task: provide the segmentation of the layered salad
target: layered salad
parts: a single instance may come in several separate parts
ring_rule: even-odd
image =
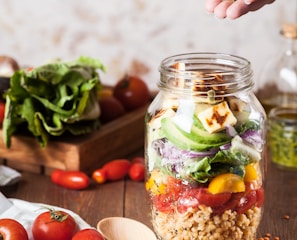
[[[242,239],[247,240],[256,238],[256,233],[261,217],[261,211],[264,198],[262,166],[265,134],[263,128],[263,115],[259,112],[252,96],[244,93],[215,97],[215,90],[207,88],[206,96],[198,97],[194,95],[186,97],[166,91],[160,92],[149,108],[146,121],[146,157],[147,169],[146,188],[150,202],[153,227],[159,239]]]

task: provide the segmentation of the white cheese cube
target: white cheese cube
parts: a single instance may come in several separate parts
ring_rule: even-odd
[[[175,115],[175,111],[173,109],[169,108],[170,109],[163,109],[154,116],[149,122],[150,127],[153,129],[157,129],[161,128],[161,121],[162,119],[167,117],[171,117]]]
[[[236,124],[237,120],[234,116],[228,105],[226,101],[224,101],[205,110],[197,114],[198,118],[201,122],[205,129],[210,133],[212,133],[217,132],[222,130],[227,126],[231,125],[232,126]]]
[[[233,97],[232,97],[228,98],[228,100],[229,106],[232,111],[241,112],[245,111],[247,106],[247,103],[244,101],[240,99]]]

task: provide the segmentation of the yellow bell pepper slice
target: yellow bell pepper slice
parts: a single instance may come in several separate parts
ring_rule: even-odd
[[[154,195],[164,194],[166,191],[166,185],[163,181],[163,177],[162,179],[161,174],[158,170],[153,170],[150,177],[149,178],[146,182],[145,185],[146,190],[151,192]]]
[[[257,171],[254,164],[249,164],[245,166],[245,172],[244,181],[246,182],[250,182],[258,180],[258,176]]]
[[[235,193],[238,192],[244,192],[245,190],[245,184],[243,178],[235,174],[229,173],[224,173],[226,174],[221,174],[217,176],[212,180],[211,181],[208,187],[208,191],[213,194],[217,194],[227,192]]]

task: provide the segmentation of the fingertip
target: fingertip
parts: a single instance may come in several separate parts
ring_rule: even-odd
[[[219,5],[221,1],[222,0],[206,0],[205,5],[205,7],[206,11],[211,13],[214,12],[214,11],[218,4]]]

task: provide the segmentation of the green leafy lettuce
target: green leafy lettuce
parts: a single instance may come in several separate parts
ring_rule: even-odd
[[[98,70],[105,72],[105,68],[101,61],[87,57],[81,57],[75,61],[67,62],[57,62],[51,63],[29,70],[22,70],[15,72],[10,81],[10,88],[6,93],[6,110],[3,125],[3,139],[8,148],[11,144],[11,137],[14,133],[23,129],[28,129],[38,141],[42,147],[46,146],[50,136],[59,136],[67,131],[74,135],[79,135],[89,133],[100,127],[99,119],[100,111],[97,99],[97,90],[102,87]]]
[[[233,152],[226,150],[222,150],[217,153],[214,157],[205,157],[199,161],[193,161],[186,163],[185,170],[184,174],[192,176],[190,177],[200,183],[205,183],[216,176],[220,174],[230,172],[238,175],[244,177],[244,166],[249,163],[249,158],[243,154],[239,152]]]

